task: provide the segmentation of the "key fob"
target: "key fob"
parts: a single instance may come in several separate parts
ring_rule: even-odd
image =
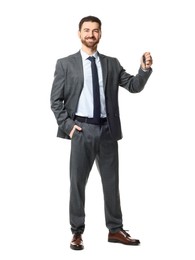
[[[146,60],[145,55],[142,56],[143,60],[143,62],[146,66]]]

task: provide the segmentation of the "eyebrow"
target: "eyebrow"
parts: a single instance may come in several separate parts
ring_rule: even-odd
[[[100,28],[96,28],[91,31],[100,31]],[[90,28],[83,28],[84,31],[90,30]]]

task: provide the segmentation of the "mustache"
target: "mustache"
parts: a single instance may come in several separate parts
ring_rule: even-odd
[[[93,36],[91,37],[87,37],[85,38],[86,40],[91,39],[95,40],[97,39]]]

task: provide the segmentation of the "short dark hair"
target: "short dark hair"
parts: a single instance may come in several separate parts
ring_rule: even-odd
[[[82,18],[80,22],[79,23],[79,31],[81,31],[81,28],[84,22],[95,22],[99,24],[100,29],[101,31],[101,23],[100,19],[94,16],[88,16],[83,18]]]

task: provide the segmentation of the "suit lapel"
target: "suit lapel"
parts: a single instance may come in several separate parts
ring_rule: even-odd
[[[77,74],[79,85],[78,83],[79,91],[80,93],[83,87],[84,81],[83,65],[82,62],[82,58],[80,52],[81,51],[77,52],[74,56],[74,65],[75,73]]]
[[[98,53],[99,55],[100,60],[102,68],[103,83],[104,90],[105,92],[107,77],[107,60],[105,56],[101,54]]]

